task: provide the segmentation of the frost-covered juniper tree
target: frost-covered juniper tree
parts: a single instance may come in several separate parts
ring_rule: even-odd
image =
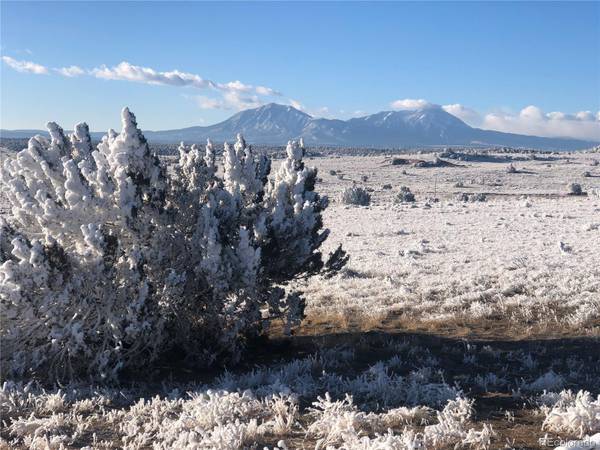
[[[328,274],[340,269],[347,259],[340,247],[325,263],[319,250],[329,231],[322,229],[321,213],[328,203],[314,191],[316,170],[303,166],[304,149],[294,142],[288,143],[287,156],[274,176],[269,178],[270,160],[264,156],[256,157],[240,135],[234,146],[224,144],[222,176],[218,173],[215,149],[209,140],[203,153],[197,146],[179,146],[179,161],[171,172],[153,155],[132,114],[126,107],[122,113],[122,132],[110,130],[94,150],[86,124],[78,124],[68,138],[57,124],[49,123],[50,140],[37,136],[29,140],[28,147],[6,161],[1,172],[2,188],[12,204],[12,217],[0,223],[0,286],[2,366],[5,376],[47,375],[56,380],[79,375],[113,379],[120,370],[142,366],[173,349],[183,350],[193,361],[206,366],[218,359],[239,358],[245,339],[260,334],[271,319],[282,319],[287,330],[303,318],[304,300],[287,286],[290,281],[319,273]]]

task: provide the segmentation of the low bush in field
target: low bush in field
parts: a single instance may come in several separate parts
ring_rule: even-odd
[[[369,193],[363,188],[358,186],[352,186],[345,189],[342,194],[341,198],[341,202],[348,205],[368,206],[370,203],[371,197]]]
[[[402,186],[399,191],[395,198],[395,202],[399,203],[414,202],[415,202],[415,197],[408,187],[404,186]]]
[[[487,196],[483,193],[475,193],[471,194],[465,193],[459,193],[456,198],[458,201],[469,202],[486,202],[487,200]]]

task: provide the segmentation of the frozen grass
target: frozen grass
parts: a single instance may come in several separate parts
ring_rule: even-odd
[[[526,346],[519,343],[468,343],[459,340],[374,334],[346,338],[289,340],[255,354],[256,359],[270,355],[263,365],[207,376],[205,382],[177,380],[159,373],[154,379],[134,380],[120,387],[94,386],[83,384],[44,389],[40,385],[6,382],[0,391],[3,448],[71,448],[210,448],[221,449],[256,448],[429,449],[444,448],[501,448],[508,438],[522,433],[520,445],[535,449],[537,440],[542,437],[573,439],[600,432],[598,401],[600,367],[597,357],[597,340],[540,342]],[[575,386],[576,390],[559,392],[561,385]],[[182,370],[175,367],[172,372],[181,378]],[[518,421],[524,419],[528,426],[524,431]],[[558,386],[558,390],[549,392],[545,388]]]
[[[554,397],[550,406],[545,405],[541,408],[546,417],[543,424],[543,428],[555,432],[564,432],[575,434],[580,438],[593,432],[600,430],[600,394],[596,399],[588,391],[578,391],[576,394],[569,390],[563,391],[556,395],[546,394],[541,397],[545,399]]]
[[[404,376],[394,371],[402,365],[397,358],[386,362],[380,361],[353,375],[346,375],[341,369],[352,361],[354,354],[349,348],[317,353],[307,358],[260,368],[236,375],[226,372],[208,385],[164,385],[153,393],[146,388],[130,389],[114,389],[72,385],[61,389],[44,390],[35,384],[5,383],[0,393],[4,421],[3,443],[6,447],[55,448],[85,445],[101,448],[113,448],[121,445],[125,448],[198,448],[237,449],[264,443],[276,443],[283,439],[293,437],[314,440],[316,448],[354,447],[354,443],[374,437],[374,442],[383,439],[399,443],[404,442],[459,443],[472,438],[486,444],[489,429],[484,427],[483,434],[466,426],[472,414],[472,402],[464,398],[461,390],[445,383],[441,374],[425,366]],[[408,430],[396,435],[389,430],[423,422],[433,423],[420,438]],[[300,422],[300,405],[310,403],[312,399],[312,407],[303,408],[304,419]],[[358,404],[349,396],[347,391],[354,395]],[[397,405],[417,405],[422,403],[426,405],[410,407]],[[434,407],[443,408],[435,414]]]

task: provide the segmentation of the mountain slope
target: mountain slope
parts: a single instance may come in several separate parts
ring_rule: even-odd
[[[271,104],[239,112],[225,121],[209,126],[198,126],[174,130],[156,131],[143,131],[150,142],[201,142],[209,138],[215,141],[234,140],[237,133],[242,133],[248,141],[257,144],[270,144],[281,145],[289,140],[303,138],[308,145],[364,146],[373,147],[404,147],[461,145],[466,146],[502,146],[534,148],[548,150],[574,150],[592,147],[598,143],[574,139],[528,136],[474,128],[437,106],[431,106],[417,110],[395,111],[385,111],[363,117],[346,120],[315,118],[290,106]],[[41,132],[34,130],[17,130],[13,132],[0,130],[2,137],[26,137]]]
[[[200,126],[174,130],[151,132],[145,132],[148,139],[164,141],[195,140],[204,140],[208,138],[217,141],[234,140],[237,133],[242,133],[249,142],[281,144],[302,134],[302,130],[313,120],[311,116],[290,106],[276,104],[272,103],[258,108],[241,111],[224,121],[213,125],[204,127]]]

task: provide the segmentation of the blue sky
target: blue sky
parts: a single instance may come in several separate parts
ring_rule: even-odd
[[[1,124],[2,128],[40,128],[48,120],[56,120],[66,127],[85,119],[95,131],[118,126],[120,107],[129,105],[145,129],[164,129],[215,123],[241,109],[272,101],[297,105],[313,115],[343,118],[395,108],[410,108],[429,102],[441,105],[473,125],[509,131],[589,137],[599,132],[600,86],[600,2],[473,3],[156,3],[1,2]],[[61,74],[58,69],[77,66]]]

